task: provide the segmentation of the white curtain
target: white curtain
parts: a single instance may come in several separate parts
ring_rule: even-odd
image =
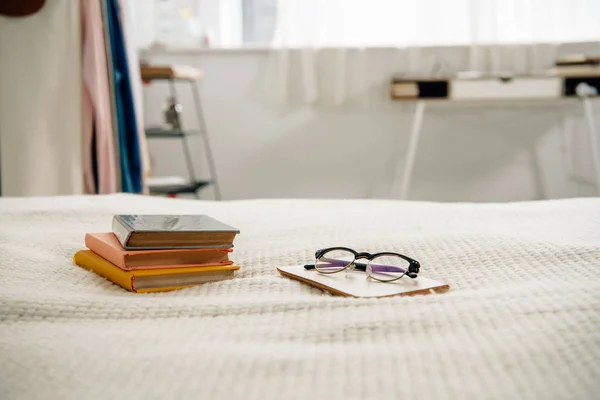
[[[551,43],[597,40],[600,36],[600,1],[596,0],[279,0],[277,25],[273,45],[283,47],[376,47],[462,45],[482,44]]]
[[[454,73],[467,70],[485,72],[510,71],[521,74],[530,74],[552,67],[562,44],[571,42],[596,43],[600,38],[600,0],[279,0],[277,22],[266,77],[270,97],[279,103],[320,104],[339,105],[349,101],[378,85],[386,85],[392,75],[415,75],[424,76]]]

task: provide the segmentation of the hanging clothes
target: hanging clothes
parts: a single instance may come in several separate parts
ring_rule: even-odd
[[[108,19],[108,27],[112,57],[112,69],[114,81],[114,92],[116,107],[119,150],[121,169],[122,192],[142,193],[142,168],[136,114],[124,37],[121,21],[120,10],[117,0],[106,0]]]
[[[83,193],[81,94],[82,90],[80,2],[69,0],[46,0],[38,11],[25,17],[11,17],[0,15],[0,150],[3,196],[35,196],[70,195]]]
[[[101,9],[99,0],[81,0],[82,48],[83,91],[82,95],[83,119],[83,163],[85,192],[89,194],[96,193],[105,194],[112,193],[117,191],[113,131],[107,66]]]
[[[143,100],[142,85],[137,47],[134,32],[136,32],[135,25],[133,2],[136,0],[119,0],[121,19],[125,41],[125,45],[128,61],[129,71],[135,109],[137,130],[142,168],[142,183],[143,193],[148,194],[149,190],[146,179],[150,174],[150,154],[144,128]]]

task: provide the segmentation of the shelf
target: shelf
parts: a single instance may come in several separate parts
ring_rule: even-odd
[[[212,184],[212,181],[198,181],[192,182],[182,177],[173,176],[169,177],[151,177],[147,180],[150,193],[156,195],[161,195],[185,193],[195,193],[203,187]]]
[[[177,102],[177,85],[175,81],[188,81],[191,87],[199,125],[196,129],[183,129],[178,123],[170,124],[158,121],[148,126],[144,126],[144,136],[147,140],[156,139],[180,139],[183,149],[187,171],[187,177],[176,176],[158,177],[151,177],[146,180],[150,195],[166,195],[173,198],[178,194],[191,194],[198,198],[200,189],[209,185],[214,185],[215,200],[220,200],[221,196],[217,179],[206,129],[203,123],[202,110],[197,92],[200,88],[196,83],[204,77],[202,71],[194,67],[183,65],[171,65],[167,64],[159,65],[144,64],[139,66],[142,83],[149,86],[153,81],[160,80],[167,83],[174,101]],[[210,177],[199,180],[195,179],[194,168],[194,158],[191,146],[192,140],[186,140],[190,136],[199,136],[204,140],[203,147],[206,153]],[[179,127],[182,129],[175,129],[171,127]]]
[[[180,138],[186,136],[190,136],[195,134],[199,132],[198,130],[173,130],[158,128],[146,128],[145,131],[146,136],[150,138]]]
[[[142,80],[146,81],[157,80],[179,80],[196,81],[202,79],[202,72],[196,68],[179,65],[148,65],[144,66],[141,66],[140,71]]]

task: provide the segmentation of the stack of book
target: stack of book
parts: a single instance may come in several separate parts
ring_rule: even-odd
[[[89,270],[132,292],[154,292],[176,290],[212,281],[230,279],[240,267],[230,260],[234,240],[239,230],[206,215],[115,215],[112,220],[112,232],[86,233],[85,238],[86,250],[80,250],[74,256],[73,260],[76,265]]]

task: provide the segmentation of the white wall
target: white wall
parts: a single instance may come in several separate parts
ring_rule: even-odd
[[[258,78],[266,60],[266,52],[258,50],[212,50],[208,51],[162,51],[144,52],[141,56],[154,63],[185,64],[201,68],[206,76],[201,88],[206,119],[215,154],[224,199],[280,197],[332,197],[339,198],[388,197],[392,182],[389,160],[402,162],[408,139],[412,104],[389,101],[386,85],[388,78],[364,95],[366,105],[329,109],[277,110],[262,103]],[[513,104],[495,107],[442,105],[432,106],[427,110],[410,199],[446,201],[509,201],[595,195],[593,187],[583,183],[567,185],[559,113],[569,116],[566,120],[574,137],[574,157],[577,171],[590,181],[591,175],[586,132],[579,104],[575,101],[558,112],[555,105],[524,107]],[[183,155],[178,141],[152,140],[151,149],[157,175],[186,173]],[[148,124],[159,123],[168,85],[158,82],[145,87],[145,118]],[[180,99],[184,106],[184,123],[189,127],[196,127],[188,85],[179,83]],[[200,142],[194,142],[198,149],[196,158],[198,174],[207,175]],[[536,177],[536,163],[530,155],[534,152],[541,171],[541,186]],[[203,198],[212,198],[212,192],[207,188]]]

